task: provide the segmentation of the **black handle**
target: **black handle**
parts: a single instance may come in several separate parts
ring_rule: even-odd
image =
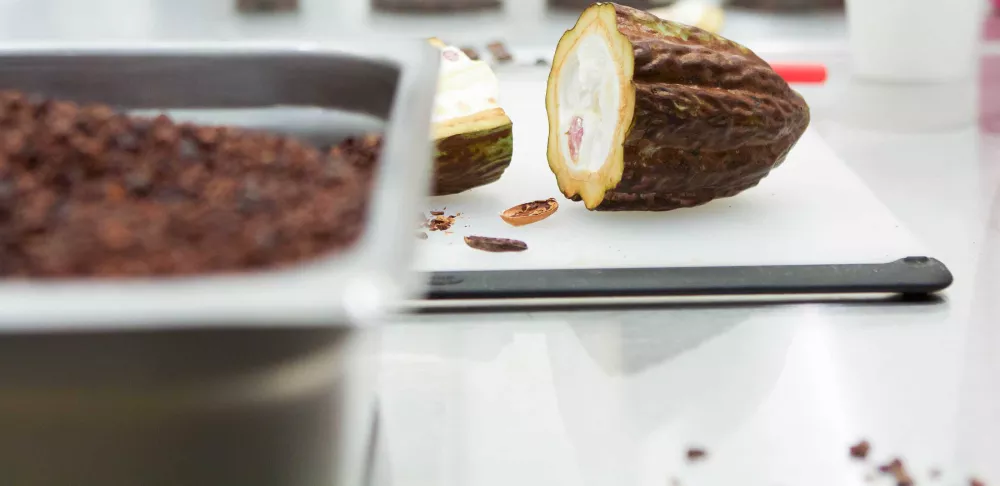
[[[693,267],[551,270],[522,270],[435,272],[431,274],[427,300],[591,297],[802,294],[886,293],[925,294],[937,292],[948,287],[954,281],[951,273],[941,261],[926,257],[908,257],[890,263],[876,264],[787,265],[769,266]]]

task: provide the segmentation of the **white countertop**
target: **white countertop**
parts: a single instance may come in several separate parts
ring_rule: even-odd
[[[844,63],[831,58],[831,85],[822,89],[804,89],[817,117],[813,125],[907,227],[954,272],[955,284],[935,303],[815,303],[780,305],[696,305],[622,310],[416,316],[385,331],[382,392],[392,475],[401,485],[669,484],[675,476],[682,485],[830,485],[895,484],[886,476],[871,484],[865,479],[877,463],[900,456],[919,485],[929,483],[932,468],[943,471],[939,484],[967,484],[971,474],[995,484],[1000,477],[1000,329],[994,325],[1000,310],[1000,133],[983,133],[975,126],[905,132],[915,122],[873,106],[852,106],[841,97],[851,85],[844,77]],[[954,87],[900,94],[897,86],[866,88],[894,103],[959,104]],[[847,447],[865,437],[874,445],[869,464],[849,459]],[[693,444],[708,449],[708,459],[688,465],[684,451]],[[996,127],[1000,105],[989,99],[984,107]],[[896,127],[891,131],[862,129],[858,126]]]
[[[894,212],[952,269],[956,282],[939,303],[806,304],[755,306],[699,306],[628,310],[420,316],[385,331],[383,392],[392,474],[404,484],[521,485],[531,484],[664,485],[674,475],[687,485],[861,485],[870,468],[848,459],[848,445],[862,438],[871,440],[877,461],[901,455],[920,484],[926,484],[932,467],[945,471],[941,484],[966,484],[969,473],[1000,482],[1000,329],[995,326],[1000,307],[1000,199],[995,198],[1000,160],[1000,138],[963,130],[952,133],[881,136],[828,126],[829,138]],[[705,446],[709,459],[694,465],[685,464],[684,452],[689,445]]]
[[[809,92],[818,130],[885,203],[955,273],[955,285],[936,303],[811,303],[788,305],[696,305],[627,310],[414,316],[384,330],[381,390],[388,469],[393,485],[668,485],[674,477],[683,485],[862,485],[874,462],[900,455],[919,484],[927,484],[932,467],[944,471],[940,484],[960,485],[973,473],[994,484],[1000,482],[1000,332],[994,323],[1000,308],[1000,136],[980,133],[977,127],[895,134],[858,129],[877,116],[878,101],[844,116],[842,54],[844,25],[837,16],[769,18],[731,16],[727,33],[763,50],[810,46],[831,55],[831,87]],[[455,42],[513,36],[515,43],[551,42],[564,27],[560,18],[543,15],[537,1],[507,0],[508,9],[471,25],[462,16],[443,21],[369,15],[361,3],[342,0],[302,0],[304,14],[247,19],[233,15],[230,0],[0,0],[0,38],[24,40],[97,40],[291,38],[321,39],[392,31],[408,35],[442,35]],[[915,106],[936,100],[887,86],[870,88],[868,94]],[[848,459],[848,445],[863,437],[873,442],[872,463],[865,465]],[[687,465],[683,453],[692,444],[706,448],[707,459]],[[936,93],[938,106],[949,106],[955,90]],[[890,115],[880,125],[896,125]],[[986,107],[1000,114],[996,101]]]

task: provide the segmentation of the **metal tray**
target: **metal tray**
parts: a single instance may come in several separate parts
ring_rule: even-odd
[[[365,323],[383,314],[391,305],[419,292],[422,283],[410,269],[413,250],[413,208],[428,194],[431,147],[428,135],[437,76],[438,52],[421,41],[396,44],[383,42],[374,48],[360,45],[274,44],[165,44],[139,47],[117,46],[7,45],[0,49],[0,89],[17,89],[80,102],[102,102],[125,109],[173,111],[204,121],[263,127],[301,135],[309,139],[336,138],[377,127],[386,134],[364,234],[352,248],[315,262],[270,272],[196,277],[113,280],[0,281],[0,331],[114,328],[165,328],[219,326],[284,326]]]

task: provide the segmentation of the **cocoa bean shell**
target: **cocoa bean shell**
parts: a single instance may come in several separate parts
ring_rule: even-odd
[[[525,242],[518,240],[510,239],[479,236],[467,236],[463,239],[469,247],[480,250],[490,252],[518,252],[527,250],[528,246]]]

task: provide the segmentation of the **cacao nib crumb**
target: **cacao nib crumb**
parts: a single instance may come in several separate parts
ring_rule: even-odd
[[[347,139],[328,160],[320,150],[289,138],[234,128],[178,124],[164,115],[149,119],[129,116],[102,105],[84,105],[44,99],[13,91],[0,91],[0,123],[6,128],[0,135],[0,218],[4,223],[0,256],[0,276],[51,277],[106,277],[201,274],[278,267],[334,253],[354,243],[361,233],[380,138]],[[324,160],[338,166],[336,184],[324,183]],[[267,162],[279,156],[289,164],[278,167]]]
[[[186,159],[193,158],[197,156],[199,151],[197,144],[192,140],[186,137],[185,137],[180,140],[179,149],[178,153],[180,157]]]
[[[114,142],[121,150],[133,151],[139,149],[139,140],[135,133],[128,132],[118,134],[113,138]]]
[[[153,183],[153,177],[150,171],[146,170],[140,170],[125,176],[125,187],[130,193],[141,196],[148,194]]]
[[[907,471],[903,463],[899,458],[895,458],[889,463],[882,465],[878,468],[881,473],[894,476],[897,486],[913,486],[913,480]]]
[[[687,459],[692,462],[697,461],[703,459],[707,456],[707,451],[702,448],[692,447],[687,450],[686,455]]]
[[[890,473],[894,470],[902,467],[902,461],[898,458],[896,458],[889,462],[890,463],[883,464],[878,467],[879,472],[884,473]]]
[[[849,452],[851,457],[858,459],[866,459],[869,453],[870,449],[870,443],[866,440],[862,440],[854,445],[850,447]]]
[[[439,216],[444,215],[444,211],[430,211],[430,214],[433,216]]]
[[[445,231],[451,228],[455,221],[456,215],[448,216],[440,215],[436,215],[428,221],[428,228],[432,231]]]

